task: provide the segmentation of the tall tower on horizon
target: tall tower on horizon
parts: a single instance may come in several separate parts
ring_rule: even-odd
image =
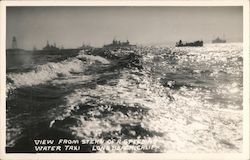
[[[17,41],[15,35],[12,40],[12,49],[17,49]]]

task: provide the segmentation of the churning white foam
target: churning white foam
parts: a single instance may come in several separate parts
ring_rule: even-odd
[[[13,82],[8,83],[7,86],[7,92],[10,90],[24,86],[30,86],[42,84],[58,77],[70,77],[71,73],[76,72],[81,72],[85,69],[87,65],[98,62],[98,63],[107,64],[110,62],[108,60],[99,56],[96,56],[88,55],[82,50],[77,57],[68,59],[60,62],[50,62],[43,65],[39,65],[33,70],[29,72],[23,73],[13,73],[7,74],[7,78],[11,80]]]
[[[214,94],[211,90],[199,88],[189,88],[184,85],[177,90],[162,86],[157,79],[152,74],[152,67],[147,65],[143,71],[135,70],[125,70],[121,71],[121,77],[119,77],[117,85],[97,85],[95,89],[81,88],[77,89],[72,93],[65,97],[68,103],[63,106],[65,109],[63,114],[57,117],[57,120],[63,120],[68,117],[73,117],[79,120],[80,122],[68,128],[78,137],[88,139],[103,139],[102,134],[113,134],[118,138],[122,138],[122,130],[124,125],[135,126],[140,126],[147,131],[154,135],[143,137],[156,145],[161,152],[214,152],[212,153],[238,152],[242,152],[242,111],[238,104],[228,104],[226,109],[217,98],[210,95]],[[189,67],[193,64],[211,64],[216,63],[221,64],[225,63],[225,67],[230,75],[231,68],[238,64],[238,58],[242,57],[242,46],[237,44],[232,46],[228,45],[213,45],[202,48],[184,48],[176,49],[179,66],[176,67],[183,67],[186,63]],[[242,89],[238,82],[229,82],[231,83],[218,85],[214,93],[220,94],[216,97],[223,97],[237,96],[238,99],[242,94]],[[157,57],[164,59],[165,52],[163,49],[147,48],[143,50],[147,53],[144,57],[144,62],[150,64],[155,57],[154,52],[159,51]],[[82,104],[87,104],[90,102],[95,102],[95,106],[90,110],[86,110],[87,113],[77,115],[73,114],[80,108]],[[115,110],[117,105],[124,106],[127,108],[126,113]],[[242,74],[240,67],[231,72],[233,74]],[[173,72],[178,72],[177,68],[167,68],[170,64],[163,64],[166,69],[172,69]],[[212,77],[216,77],[224,76],[212,70]],[[202,72],[203,67],[199,70],[193,67],[195,74]],[[128,134],[131,135],[136,135],[136,131],[131,129]],[[230,60],[233,60],[234,66],[226,65]],[[108,116],[100,118],[100,114],[104,114],[103,109]],[[143,114],[138,108],[146,110]],[[137,139],[143,138],[139,134]],[[211,98],[215,101],[211,103]]]
[[[60,62],[56,63],[52,62],[42,65],[37,66],[36,69],[26,73],[11,73],[6,76],[14,82],[13,84],[7,84],[7,90],[17,88],[23,86],[28,86],[37,85],[46,82],[55,78],[59,76],[69,76],[70,74],[70,72],[80,72],[83,68],[82,61],[77,59],[70,59],[72,60],[67,60]]]

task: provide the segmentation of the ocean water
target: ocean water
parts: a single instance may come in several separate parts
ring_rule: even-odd
[[[51,139],[58,140],[62,138],[80,140],[91,140],[103,142],[97,144],[87,143],[81,145],[81,150],[71,152],[146,152],[183,153],[187,152],[200,153],[215,153],[242,152],[242,122],[243,108],[242,104],[243,78],[243,48],[241,43],[228,43],[226,44],[207,44],[203,47],[183,47],[179,48],[162,46],[153,46],[139,47],[128,50],[103,50],[93,53],[83,50],[76,54],[61,55],[39,54],[7,55],[7,107],[7,137],[6,144],[7,152],[35,152],[33,139]],[[103,148],[98,150],[93,149],[93,146]],[[108,143],[111,139],[115,143]],[[136,148],[139,144],[140,148]]]

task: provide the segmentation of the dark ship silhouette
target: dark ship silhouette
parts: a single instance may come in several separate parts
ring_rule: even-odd
[[[57,48],[55,42],[54,45],[50,45],[48,41],[47,40],[47,44],[43,49],[43,50],[50,51],[55,51],[60,50],[58,47]]]
[[[118,48],[128,48],[135,47],[135,45],[131,45],[129,41],[127,40],[126,42],[122,42],[114,39],[113,40],[111,44],[104,45],[103,47],[105,48],[109,48],[113,49]]]
[[[179,42],[177,42],[175,46],[178,47],[184,47],[188,46],[197,47],[202,47],[203,45],[203,41],[188,42],[184,43],[183,43],[181,39]]]
[[[212,43],[226,43],[226,40],[224,39],[220,39],[218,36],[216,39],[212,40]]]

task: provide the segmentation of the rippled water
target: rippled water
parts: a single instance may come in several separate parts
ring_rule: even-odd
[[[206,152],[242,152],[242,91],[243,63],[242,44],[209,44],[202,47],[185,47],[181,48],[167,47],[139,47],[130,51],[110,51],[114,55],[124,55],[119,58],[107,58],[104,53],[100,56],[82,51],[76,56],[70,56],[66,59],[55,61],[47,58],[45,63],[34,63],[28,71],[18,70],[7,70],[7,147],[10,152],[32,152],[32,140],[38,138],[46,138],[55,139],[64,138],[84,140],[91,139],[105,141],[97,146],[108,147],[125,147],[121,150],[102,150],[96,151],[92,150],[93,145],[83,145],[81,152]],[[118,143],[112,144],[106,143],[109,138],[118,141],[130,140],[130,143]],[[140,150],[130,149],[139,144],[146,144],[144,149]],[[131,140],[138,140],[137,144]]]

